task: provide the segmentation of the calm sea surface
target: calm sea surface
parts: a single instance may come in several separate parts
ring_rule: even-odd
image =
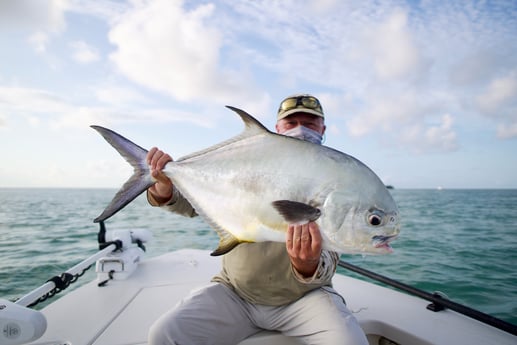
[[[393,243],[394,254],[382,256],[342,255],[343,260],[429,292],[441,291],[453,300],[517,325],[517,190],[391,190],[401,210],[403,226],[400,238]],[[115,193],[113,189],[0,189],[0,298],[13,299],[20,297],[38,287],[51,277],[60,274],[96,252],[98,226],[91,221],[104,209]],[[123,228],[146,228],[154,233],[154,240],[146,245],[148,257],[183,248],[214,249],[217,245],[217,236],[200,218],[188,219],[148,206],[144,197],[140,197],[107,222],[108,229]],[[95,278],[94,267],[68,290]]]

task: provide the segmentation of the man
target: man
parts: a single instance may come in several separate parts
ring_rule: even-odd
[[[337,253],[322,250],[322,239],[318,225],[311,222],[303,225],[289,224],[285,243],[274,242],[242,243],[223,256],[223,270],[213,278],[211,285],[193,292],[172,310],[161,317],[151,328],[149,335],[149,344],[179,344],[183,345],[200,344],[235,344],[261,330],[277,330],[288,336],[298,338],[302,343],[327,345],[342,344],[369,344],[357,321],[346,307],[344,300],[330,285],[339,257]],[[320,144],[325,131],[324,114],[319,100],[311,95],[301,94],[288,97],[280,103],[275,130],[281,134]],[[173,212],[192,217],[197,215],[190,203],[175,189],[172,183],[160,170],[173,158],[156,148],[149,150],[147,157],[153,176],[158,182],[148,190],[148,199],[151,205],[164,207]]]

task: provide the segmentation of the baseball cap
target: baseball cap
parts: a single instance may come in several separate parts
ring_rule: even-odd
[[[300,112],[315,115],[324,118],[324,115],[322,107],[318,99],[312,95],[306,94],[297,94],[288,97],[283,100],[280,104],[278,111],[277,120],[282,119],[292,114]]]

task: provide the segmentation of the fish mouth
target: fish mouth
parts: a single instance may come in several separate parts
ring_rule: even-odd
[[[390,244],[391,241],[395,240],[398,236],[399,235],[388,235],[390,236],[382,235],[377,235],[372,237],[372,244],[374,248],[382,249],[383,250],[389,252],[393,252],[393,250]]]

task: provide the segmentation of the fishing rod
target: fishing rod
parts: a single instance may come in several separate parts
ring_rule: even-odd
[[[430,293],[387,277],[354,265],[339,259],[338,266],[383,283],[431,302],[433,302],[427,306],[427,309],[436,312],[443,310],[446,308],[453,310],[459,313],[477,320],[514,335],[517,335],[517,325],[505,321],[466,306],[448,299],[437,293]]]

